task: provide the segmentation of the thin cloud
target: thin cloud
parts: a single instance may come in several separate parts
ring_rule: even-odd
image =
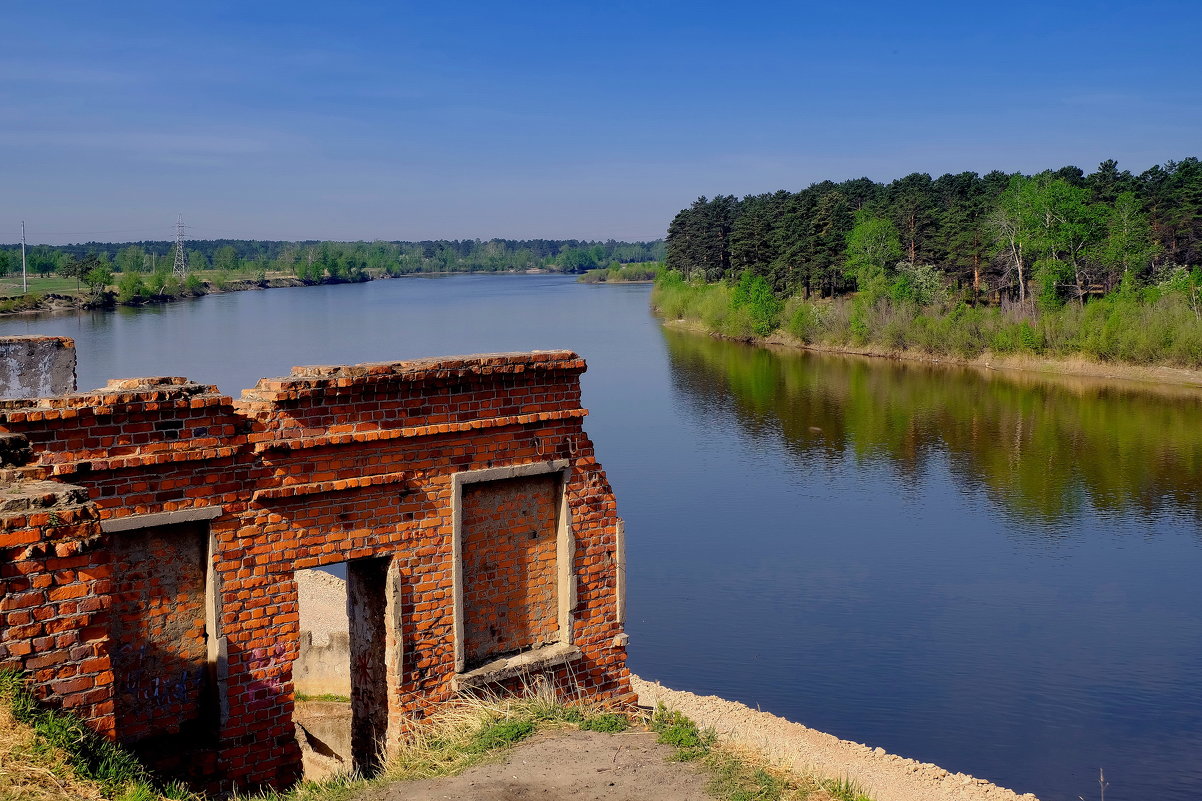
[[[197,132],[116,130],[100,131],[73,131],[24,129],[0,132],[0,143],[7,147],[62,148],[78,154],[94,153],[100,151],[155,159],[190,163],[235,160],[239,158],[299,149],[304,141],[294,135],[265,132]]]
[[[0,61],[0,82],[29,87],[35,87],[41,84],[53,84],[61,86],[75,86],[93,88],[107,86],[126,86],[141,82],[141,78],[134,73],[92,64],[82,64],[78,66],[59,63],[18,61],[9,59]]]

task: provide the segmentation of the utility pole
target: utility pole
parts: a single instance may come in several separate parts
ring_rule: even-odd
[[[177,221],[177,227],[173,271],[175,277],[182,282],[187,278],[188,270],[189,269],[184,238],[185,227],[182,221],[182,214],[180,214]]]
[[[21,222],[22,240],[22,266],[23,288],[23,294],[28,294],[27,274],[26,263],[26,243],[25,226],[24,221]]]

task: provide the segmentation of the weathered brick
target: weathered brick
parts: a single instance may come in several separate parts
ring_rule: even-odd
[[[238,401],[178,377],[112,381],[107,389],[40,400],[40,411],[0,410],[0,431],[25,434],[33,446],[36,465],[88,491],[93,502],[0,519],[0,579],[10,582],[0,610],[30,616],[9,619],[10,633],[32,625],[25,638],[5,639],[3,659],[35,672],[40,691],[81,712],[97,730],[124,740],[169,733],[202,710],[208,636],[222,635],[228,646],[228,715],[211,750],[189,758],[197,779],[284,786],[296,777],[300,759],[291,735],[292,669],[299,634],[293,570],[345,560],[391,556],[402,584],[404,655],[387,708],[393,720],[426,714],[451,695],[455,668],[452,537],[453,475],[465,471],[568,459],[563,491],[572,510],[578,599],[570,632],[559,632],[556,532],[559,490],[533,478],[520,490],[490,498],[484,483],[465,502],[488,514],[464,529],[465,569],[473,580],[463,599],[473,628],[464,646],[477,660],[570,637],[583,652],[579,660],[548,672],[552,682],[609,702],[629,699],[624,650],[610,645],[620,630],[615,609],[613,547],[617,508],[581,424],[579,377],[586,367],[574,353],[553,352],[297,369],[288,377],[262,380]],[[211,522],[167,529],[131,551],[132,532],[101,533],[98,521],[184,510],[211,504],[221,509]],[[212,537],[212,568],[221,588],[219,632],[205,632],[203,560]],[[129,713],[140,702],[146,714]]]

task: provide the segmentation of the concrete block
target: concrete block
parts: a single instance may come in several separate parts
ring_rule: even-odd
[[[29,398],[59,395],[76,391],[76,356],[74,339],[66,337],[40,336],[9,336],[0,338],[0,398]]]

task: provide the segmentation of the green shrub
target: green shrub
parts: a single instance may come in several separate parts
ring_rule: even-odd
[[[1043,348],[1043,338],[1041,333],[1027,321],[1024,320],[1019,323],[1017,334],[1017,339],[1020,346],[1025,349],[1034,352],[1041,352]]]
[[[784,318],[786,319],[785,330],[802,342],[807,344],[817,342],[823,326],[822,314],[816,305],[799,297],[790,300],[784,311]]]
[[[743,271],[729,301],[733,309],[746,311],[750,332],[758,337],[766,336],[777,328],[783,304],[774,294],[771,287],[763,276],[753,274],[749,271]]]
[[[657,742],[669,745],[677,749],[675,758],[680,761],[689,761],[705,755],[711,748],[717,739],[712,732],[701,732],[694,722],[676,710],[669,710],[660,703],[653,714],[650,724],[651,729],[658,733]]]
[[[141,274],[129,272],[122,274],[117,283],[118,290],[117,301],[123,303],[134,303],[143,301],[148,299],[150,295]]]

